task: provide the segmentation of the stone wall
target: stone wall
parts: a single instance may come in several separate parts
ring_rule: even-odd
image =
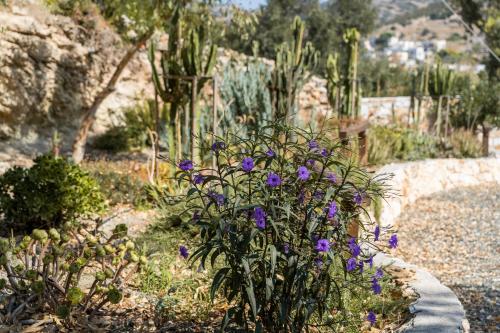
[[[500,158],[480,158],[476,159],[442,159],[428,160],[413,162],[390,164],[383,167],[376,174],[392,174],[393,178],[388,184],[396,195],[388,199],[382,205],[380,220],[381,225],[385,227],[394,225],[397,218],[406,206],[416,201],[418,198],[430,195],[437,192],[447,190],[458,187],[479,185],[484,183],[495,182],[500,183]]]

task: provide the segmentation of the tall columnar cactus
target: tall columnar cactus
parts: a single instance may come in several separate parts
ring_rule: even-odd
[[[438,61],[434,69],[431,73],[430,78],[429,91],[434,101],[437,101],[436,108],[436,121],[435,123],[436,133],[439,137],[441,135],[441,131],[443,120],[442,112],[443,104],[443,100],[446,101],[444,106],[448,106],[450,95],[454,89],[455,79],[455,73],[451,69],[447,68],[439,61]]]
[[[339,106],[341,96],[340,92],[340,88],[341,80],[339,72],[339,57],[337,53],[329,55],[327,59],[326,70],[327,88],[328,100],[332,109],[333,109],[335,113],[339,112],[340,104]]]
[[[209,41],[208,31],[204,25],[190,26],[183,16],[183,8],[179,5],[172,20],[172,25],[169,30],[169,38],[168,49],[161,52],[160,65],[159,71],[155,59],[155,46],[151,44],[149,58],[151,64],[153,81],[157,92],[162,101],[171,107],[167,117],[169,157],[172,161],[182,157],[191,155],[192,160],[197,160],[199,156],[198,150],[194,138],[199,137],[200,131],[199,113],[197,103],[198,97],[214,67],[217,47]],[[184,128],[181,128],[181,111],[184,116]],[[189,104],[191,110],[185,110]],[[181,141],[185,143],[183,147]]]
[[[356,103],[359,99],[356,95],[358,91],[357,87],[357,72],[358,58],[360,34],[354,27],[346,31],[343,37],[348,48],[347,57],[347,71],[344,80],[344,93],[345,95],[342,115],[351,118],[356,118],[359,114],[359,109],[360,105]]]
[[[423,67],[422,67],[417,71],[416,76],[414,82],[413,95],[416,96],[417,104],[416,109],[417,109],[415,121],[415,126],[417,130],[419,129],[421,120],[421,106],[422,108],[423,97],[429,95],[429,67],[428,63],[424,63]]]
[[[314,48],[310,42],[306,43],[305,47],[303,46],[304,24],[300,18],[296,17],[292,25],[293,39],[291,43],[284,43],[278,47],[275,60],[275,64],[271,78],[270,87],[274,117],[277,119],[287,119],[291,111],[296,108],[296,98],[304,84],[309,78],[311,72],[318,64],[319,53]]]

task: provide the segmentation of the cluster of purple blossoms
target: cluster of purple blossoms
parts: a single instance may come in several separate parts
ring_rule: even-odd
[[[374,234],[374,241],[378,241],[380,236],[380,228],[378,225],[375,227]]]
[[[298,169],[297,174],[298,172],[298,178],[303,181],[305,181],[309,179],[310,175],[310,173],[308,169],[304,166],[300,166]]]
[[[361,247],[357,244],[356,239],[355,237],[351,237],[349,241],[348,242],[348,246],[350,250],[352,257],[356,258],[357,257],[360,255],[361,251]]]
[[[369,312],[367,316],[367,320],[370,324],[371,325],[373,326],[376,322],[376,316],[374,312],[370,311]]]
[[[254,208],[253,217],[254,218],[257,228],[258,228],[261,230],[263,230],[265,228],[266,224],[266,214],[264,210],[260,207],[256,207]]]
[[[179,162],[178,166],[181,170],[185,171],[188,171],[193,169],[193,162],[190,160],[183,160]]]
[[[186,247],[183,245],[182,244],[179,248],[179,254],[185,259],[187,259],[189,257],[189,253],[187,247]]]
[[[208,194],[210,198],[215,201],[216,205],[220,207],[221,206],[223,206],[225,202],[225,198],[223,194],[220,194],[216,192],[212,191],[211,190]]]
[[[200,174],[197,174],[193,176],[193,183],[196,185],[202,184],[204,182],[205,178],[204,176]]]
[[[272,187],[276,187],[280,185],[281,185],[281,178],[277,174],[273,172],[269,172],[266,182],[268,186]]]
[[[328,206],[328,210],[327,217],[328,219],[332,219],[334,218],[336,214],[338,209],[337,210],[337,205],[335,201],[332,201]]]
[[[382,289],[379,283],[378,284],[378,279],[374,277],[372,280],[372,285],[371,287],[374,293],[375,294],[377,295],[381,293]]]
[[[254,167],[254,162],[252,158],[251,157],[247,157],[243,159],[241,164],[242,166],[243,171],[248,172],[250,172]]]
[[[337,178],[335,174],[331,172],[328,172],[326,177],[330,182],[335,183],[337,182]]]
[[[325,148],[324,147],[321,151],[321,155],[324,157],[328,157],[329,153],[327,149]]]
[[[330,242],[326,239],[318,239],[316,243],[315,250],[317,250],[319,252],[328,252],[330,249]]]
[[[352,271],[356,269],[357,265],[357,262],[355,257],[348,259],[346,265],[346,270],[348,271]]]
[[[356,192],[354,196],[354,201],[357,205],[361,205],[363,200],[363,196],[360,192]]]
[[[398,239],[396,234],[393,234],[390,238],[388,242],[391,249],[395,249],[398,245]]]
[[[316,140],[312,140],[310,141],[309,141],[308,145],[310,150],[316,149],[319,148],[319,145],[317,141]]]
[[[216,141],[218,142],[213,143],[211,147],[211,150],[216,153],[219,153],[219,151],[224,150],[226,148],[226,144],[222,141]]]

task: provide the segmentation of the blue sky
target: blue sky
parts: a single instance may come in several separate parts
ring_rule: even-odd
[[[266,0],[229,0],[228,2],[239,5],[240,6],[243,8],[248,9],[255,9],[259,7],[261,5],[266,3]]]

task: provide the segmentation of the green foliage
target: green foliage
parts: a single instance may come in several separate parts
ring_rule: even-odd
[[[296,111],[296,98],[305,82],[308,80],[311,71],[317,66],[319,54],[310,42],[306,43],[303,47],[304,32],[305,26],[302,20],[297,16],[294,20],[291,27],[293,34],[293,38],[291,42],[281,44],[277,49],[275,59],[275,64],[271,76],[270,89],[274,119],[287,119],[291,116],[290,112]]]
[[[449,139],[449,145],[451,146],[451,150],[450,154],[454,157],[463,158],[475,158],[483,156],[483,153],[481,144],[477,138],[472,132],[463,130],[459,130],[452,133]]]
[[[394,127],[376,126],[371,126],[368,135],[368,159],[369,163],[379,165],[388,163],[397,160],[403,160],[407,161],[424,159],[437,157],[439,155],[438,142],[434,137],[425,134],[421,134],[411,129]]]
[[[309,0],[269,0],[257,13],[258,24],[256,26],[255,32],[250,34],[250,38],[242,41],[241,34],[232,33],[228,34],[223,46],[248,54],[252,54],[252,41],[258,41],[260,49],[258,53],[267,58],[273,58],[276,51],[276,46],[291,38],[289,27],[297,15],[304,20],[306,27],[304,38],[304,42],[311,42],[315,49],[319,51],[321,55],[318,65],[314,70],[318,73],[322,73],[325,67],[328,54],[339,52],[344,56],[342,36],[348,28],[356,28],[362,35],[366,35],[374,29],[377,16],[377,12],[373,5],[371,0],[331,0],[327,1]]]
[[[149,204],[147,188],[146,184],[142,181],[128,174],[111,171],[105,171],[95,170],[92,174],[99,184],[101,190],[109,205],[113,206],[119,204],[129,204],[139,208],[147,207]]]
[[[0,211],[3,215],[2,228],[4,232],[10,233],[10,228],[15,233],[29,232],[34,229],[60,226],[68,222],[74,224],[77,220],[90,217],[94,214],[102,212],[104,208],[104,201],[98,185],[94,179],[77,166],[61,158],[45,155],[35,159],[32,168],[13,167],[0,176]]]
[[[10,323],[29,318],[34,310],[51,315],[56,315],[63,319],[66,327],[72,327],[76,318],[86,314],[92,314],[108,303],[115,304],[121,300],[123,293],[123,284],[138,267],[147,263],[147,259],[138,255],[134,250],[134,244],[127,238],[125,225],[118,225],[111,237],[106,237],[96,230],[80,227],[76,229],[65,227],[59,230],[53,229],[47,230],[35,229],[30,236],[14,238],[0,238],[1,269],[8,279],[2,289],[2,293],[8,291],[2,300],[3,306],[1,311],[5,322]],[[89,286],[83,288],[82,283]]]
[[[341,145],[309,132],[279,124],[274,124],[260,130],[252,141],[231,134],[213,150],[217,160],[216,169],[206,168],[191,170],[183,164],[185,171],[180,171],[177,177],[181,183],[189,185],[185,196],[178,197],[186,206],[186,213],[193,216],[192,222],[201,228],[199,245],[192,251],[191,260],[206,268],[209,262],[217,268],[210,291],[212,298],[220,292],[232,306],[227,312],[223,324],[223,329],[231,320],[248,330],[248,321],[273,332],[283,331],[300,332],[312,322],[328,325],[327,314],[338,311],[346,315],[341,291],[356,285],[368,289],[372,278],[358,269],[360,263],[370,261],[370,254],[357,247],[363,243],[371,243],[373,239],[367,232],[363,237],[349,239],[353,226],[368,227],[360,221],[365,212],[362,204],[384,195],[383,178],[372,178],[341,155]],[[251,171],[244,171],[240,162],[246,157],[252,157],[254,165]],[[308,175],[299,180],[297,172],[306,169]],[[204,175],[202,183],[193,180],[196,174]],[[326,242],[332,246],[323,251],[319,244]],[[346,268],[348,260],[356,266]],[[270,148],[275,154],[268,154]]]
[[[149,133],[155,131],[154,114],[154,101],[148,100],[142,105],[139,104],[133,107],[124,109],[120,125],[115,125],[109,128],[106,132],[95,139],[92,146],[97,149],[115,152],[129,151],[143,148],[152,144]]]
[[[219,90],[222,98],[226,106],[222,117],[220,126],[223,131],[230,129],[234,130],[237,128],[241,134],[248,137],[248,134],[254,133],[258,128],[267,124],[272,118],[272,113],[270,96],[267,84],[270,79],[270,70],[266,65],[256,59],[251,59],[244,66],[232,61],[224,68],[222,80]]]

